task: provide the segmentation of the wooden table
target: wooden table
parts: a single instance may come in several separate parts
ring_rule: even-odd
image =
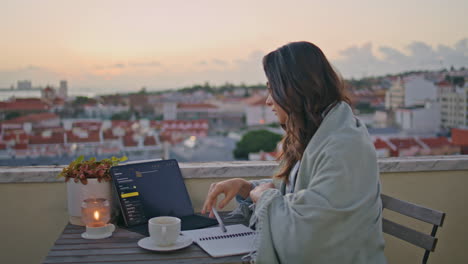
[[[93,240],[89,240],[81,238],[81,234],[85,231],[84,227],[68,224],[47,255],[42,263],[118,263],[122,264],[129,263],[129,264],[142,263],[243,263],[241,259],[242,255],[219,258],[212,258],[199,247],[195,244],[183,249],[171,252],[158,252],[150,251],[140,248],[136,243],[145,236],[125,229],[117,227],[112,237],[104,239]],[[240,223],[246,224],[244,219],[234,218],[225,221],[227,225],[231,224]]]

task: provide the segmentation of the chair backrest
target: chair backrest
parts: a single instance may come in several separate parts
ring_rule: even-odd
[[[387,219],[383,218],[383,232],[401,239],[426,250],[425,252],[422,263],[426,263],[429,257],[429,253],[434,251],[437,243],[437,238],[435,237],[438,227],[442,226],[445,217],[445,213],[401,200],[382,194],[381,195],[383,204],[383,208],[420,220],[433,225],[432,231],[430,235],[426,234],[396,223]]]

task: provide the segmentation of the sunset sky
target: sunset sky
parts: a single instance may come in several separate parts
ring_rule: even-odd
[[[282,1],[263,0],[253,1],[166,1],[148,0],[144,1],[90,0],[71,1],[67,0],[1,0],[0,15],[0,87],[10,87],[18,80],[29,79],[36,85],[57,84],[62,79],[68,80],[71,89],[91,89],[101,92],[115,90],[125,91],[138,90],[144,85],[149,90],[177,88],[207,81],[214,84],[227,82],[252,84],[266,81],[261,66],[261,59],[264,54],[290,41],[305,40],[317,44],[346,78],[400,72],[405,70],[468,66],[468,0],[410,0],[378,1],[374,0]]]

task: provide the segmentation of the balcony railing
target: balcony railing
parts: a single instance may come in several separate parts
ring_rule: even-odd
[[[33,167],[0,167],[0,198],[2,202],[0,222],[0,230],[3,237],[0,242],[0,263],[37,263],[41,261],[60,233],[68,220],[66,204],[66,189],[63,179],[55,178],[62,166],[37,166]],[[428,157],[392,158],[379,160],[383,193],[411,202],[442,211],[447,213],[446,221],[438,233],[439,242],[435,251],[429,259],[429,263],[468,263],[468,257],[465,252],[468,241],[468,233],[465,227],[468,212],[465,205],[468,200],[468,193],[465,188],[468,184],[468,156],[426,156]],[[234,177],[253,179],[269,177],[273,174],[277,166],[276,162],[211,162],[207,163],[184,163],[180,164],[187,188],[196,211],[200,210],[209,186],[213,182]],[[423,250],[386,235],[385,237],[387,246],[385,252],[390,263],[418,263],[422,258]],[[385,217],[398,221],[429,234],[432,227],[384,212]],[[235,204],[231,203],[228,209],[234,208]]]

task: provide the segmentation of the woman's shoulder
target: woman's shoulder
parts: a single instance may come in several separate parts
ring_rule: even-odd
[[[345,102],[340,102],[326,115],[321,124],[312,138],[309,143],[315,146],[319,145],[324,142],[353,143],[349,141],[364,137],[364,138],[368,137],[367,127],[355,116],[350,106]]]

